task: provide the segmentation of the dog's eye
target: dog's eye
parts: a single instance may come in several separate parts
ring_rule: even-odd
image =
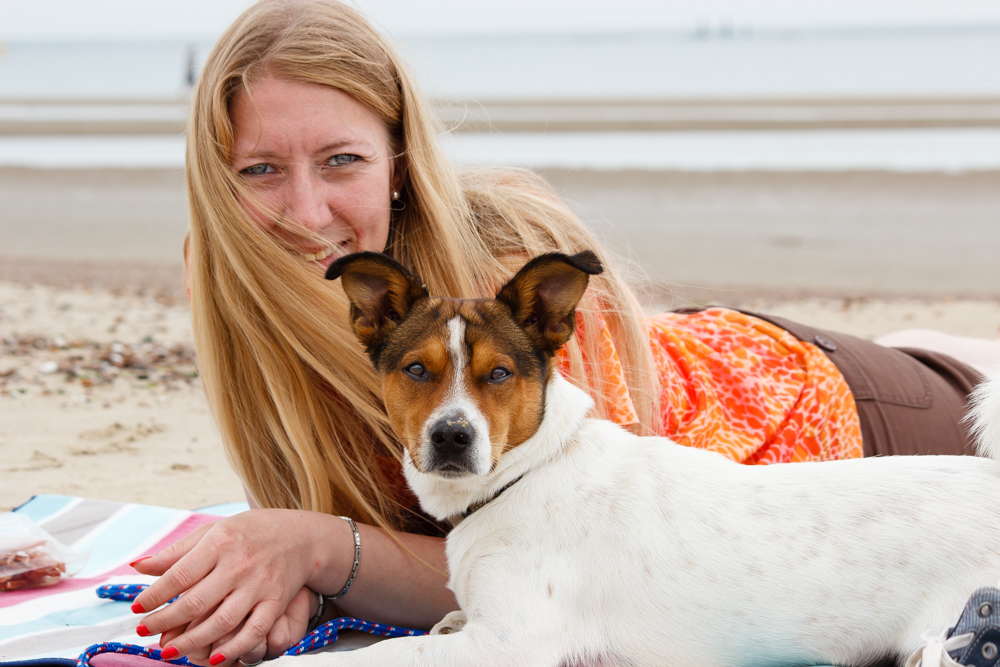
[[[421,363],[412,363],[404,368],[404,371],[409,375],[417,379],[422,379],[426,377],[426,370]]]
[[[498,383],[503,381],[510,377],[512,374],[508,369],[501,367],[495,367],[491,372],[489,378],[489,382],[494,383]]]

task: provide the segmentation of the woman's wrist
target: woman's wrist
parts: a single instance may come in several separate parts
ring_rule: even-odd
[[[305,585],[317,593],[324,595],[324,605],[329,607],[331,601],[343,594],[348,581],[351,581],[348,590],[356,587],[356,581],[360,565],[360,557],[355,567],[356,556],[359,556],[356,541],[361,542],[360,531],[366,528],[339,516],[322,514],[324,528],[316,534],[317,539],[312,540],[311,546],[314,551],[313,561],[314,566]],[[312,608],[314,613],[317,605],[315,601]]]

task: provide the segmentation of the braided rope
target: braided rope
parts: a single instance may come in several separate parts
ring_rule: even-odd
[[[359,631],[391,638],[397,637],[426,635],[424,631],[395,627],[349,617],[342,617],[325,623],[309,634],[298,643],[284,652],[283,656],[299,655],[303,653],[324,647],[338,640],[338,631],[346,629]]]
[[[186,658],[182,657],[171,660],[164,660],[161,656],[161,650],[136,645],[113,642],[107,642],[89,646],[77,659],[76,667],[90,667],[90,660],[96,656],[102,654],[110,653],[134,655],[172,664],[189,666],[194,665]]]
[[[417,636],[427,634],[423,631],[385,625],[349,617],[342,617],[330,621],[320,626],[282,654],[284,656],[294,656],[324,647],[337,641],[339,630],[355,630],[386,637]],[[171,660],[163,660],[160,650],[136,645],[113,642],[107,642],[90,646],[77,658],[77,667],[90,667],[90,660],[97,655],[108,653],[130,654],[178,665],[193,665],[188,659],[183,657]],[[148,585],[143,584],[120,584],[99,586],[96,591],[99,598],[130,602]]]
[[[145,584],[120,584],[118,585],[105,585],[101,586],[96,589],[96,595],[100,598],[118,601],[125,601],[130,602],[149,585]]]

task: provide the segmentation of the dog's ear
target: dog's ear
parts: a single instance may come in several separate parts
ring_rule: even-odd
[[[508,306],[516,323],[523,329],[536,348],[551,355],[571,338],[575,327],[575,310],[586,289],[590,275],[602,274],[603,268],[597,256],[591,251],[587,250],[571,256],[560,253],[550,253],[536,257],[528,262],[499,292],[496,300]]]
[[[428,296],[425,286],[398,262],[384,254],[372,252],[358,252],[339,258],[329,266],[324,277],[329,280],[341,279],[342,286],[351,303],[351,317],[355,333],[374,360],[386,337],[397,325],[405,319],[417,301]]]

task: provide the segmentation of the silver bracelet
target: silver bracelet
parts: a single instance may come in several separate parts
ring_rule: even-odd
[[[349,590],[356,576],[359,567],[361,551],[361,545],[360,534],[354,520],[345,516],[338,516],[349,523],[353,533],[355,552],[353,565],[347,582],[343,588],[338,594],[328,597],[333,600],[343,597]]]
[[[317,610],[310,620],[307,628],[307,632],[311,632],[317,628],[321,621],[325,605],[325,598],[323,594],[317,592],[318,600],[318,605]]]

